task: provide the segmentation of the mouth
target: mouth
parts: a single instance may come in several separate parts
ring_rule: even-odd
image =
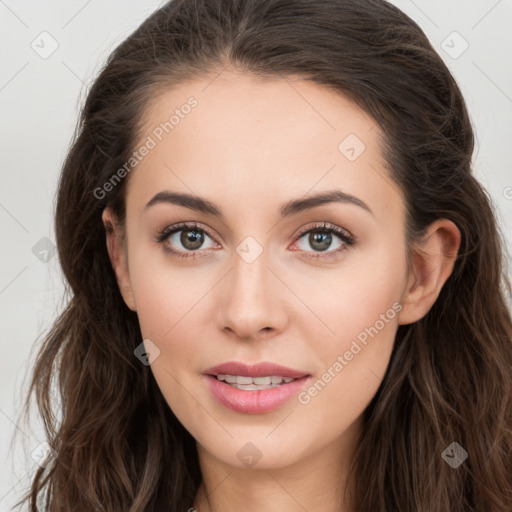
[[[218,402],[224,406],[239,413],[250,414],[257,414],[269,412],[282,406],[301,391],[310,380],[311,374],[272,363],[265,362],[252,365],[236,362],[228,362],[208,369],[203,374],[209,389]]]

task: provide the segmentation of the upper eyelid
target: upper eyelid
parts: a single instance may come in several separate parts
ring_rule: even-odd
[[[307,225],[304,227],[299,229],[295,236],[301,237],[311,231],[319,230],[318,231],[324,230],[330,231],[339,236],[344,235],[348,238],[355,240],[355,236],[345,228],[336,225],[329,222],[322,221],[318,221],[318,224],[322,223],[324,225]],[[338,233],[339,230],[342,233]]]

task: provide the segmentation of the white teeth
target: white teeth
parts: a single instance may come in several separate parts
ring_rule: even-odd
[[[254,383],[254,384],[261,385],[270,385],[272,382],[272,377],[266,376],[268,377],[255,377],[252,379]]]
[[[236,380],[237,384],[252,384],[253,382],[253,378],[251,377],[241,376],[237,376]]]
[[[260,390],[269,389],[277,386],[265,385],[254,385],[256,384],[241,385],[237,384],[236,387],[241,390]]]
[[[288,377],[274,376],[255,377],[230,375],[226,374],[217,375],[218,380],[223,381],[239,389],[248,390],[271,389],[269,388],[275,387],[284,383],[288,383],[296,379]]]

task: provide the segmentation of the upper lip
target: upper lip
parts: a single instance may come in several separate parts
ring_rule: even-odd
[[[224,374],[240,376],[258,377],[271,376],[279,376],[293,378],[297,379],[309,375],[307,372],[290,368],[271,362],[262,362],[250,365],[235,361],[229,361],[206,369],[203,373],[209,375],[215,375]]]

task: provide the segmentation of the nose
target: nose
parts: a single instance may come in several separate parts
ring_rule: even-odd
[[[285,293],[286,287],[269,265],[269,256],[264,250],[254,261],[246,260],[237,253],[233,255],[233,267],[229,273],[223,281],[217,303],[219,328],[235,337],[246,340],[252,340],[262,337],[268,338],[271,333],[277,334],[285,329],[288,316],[286,312],[288,301]]]

